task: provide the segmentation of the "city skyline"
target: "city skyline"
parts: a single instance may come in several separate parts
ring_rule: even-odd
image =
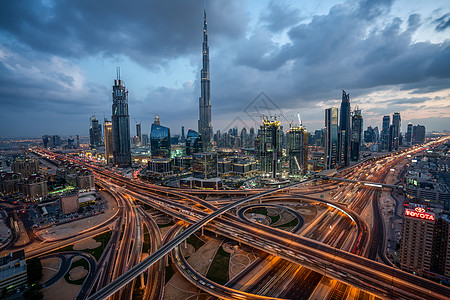
[[[211,86],[214,108],[212,117],[215,130],[226,128],[235,116],[262,91],[272,98],[285,114],[300,111],[309,132],[323,127],[324,108],[339,105],[339,90],[344,89],[352,95],[352,110],[357,104],[362,111],[365,129],[368,125],[380,126],[383,116],[398,111],[402,114],[402,133],[406,132],[407,122],[425,125],[428,131],[449,129],[449,57],[449,5],[445,1],[429,3],[422,1],[407,5],[405,1],[387,1],[380,3],[326,1],[317,6],[271,1],[216,1],[207,3],[212,63]],[[110,24],[107,19],[118,16],[112,5],[97,4],[91,8],[85,3],[44,2],[26,5],[18,3],[2,3],[1,10],[5,15],[0,24],[0,65],[2,72],[0,79],[1,137],[88,134],[88,116],[96,115],[98,119],[110,116],[110,83],[115,66],[121,65],[122,77],[130,90],[129,105],[132,128],[135,120],[142,120],[142,131],[147,134],[154,115],[159,114],[176,135],[182,127],[197,128],[199,80],[203,3],[179,3],[174,11],[173,5],[158,3],[138,3],[122,14],[123,26]],[[128,39],[132,44],[117,46],[107,29],[120,41]],[[159,17],[153,18],[139,12],[148,10]],[[136,33],[135,28],[144,28],[152,34]],[[163,42],[153,47],[154,37]],[[94,34],[89,27],[99,28]],[[332,48],[327,40],[336,42]]]

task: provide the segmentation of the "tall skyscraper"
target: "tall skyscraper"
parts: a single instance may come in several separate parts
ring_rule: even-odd
[[[201,152],[203,151],[202,138],[196,131],[189,129],[187,134],[186,141],[186,155],[192,155],[195,153]]]
[[[151,151],[152,158],[171,158],[171,151],[170,128],[159,125],[159,117],[158,120],[158,124],[153,123],[151,127],[150,139]],[[156,122],[156,117],[155,120]]]
[[[339,163],[344,167],[349,165],[350,159],[350,151],[351,129],[351,119],[350,108],[349,95],[343,89],[342,94],[342,99],[340,112],[339,135]]]
[[[91,148],[95,148],[101,145],[102,143],[102,135],[101,126],[95,116],[91,116],[93,117],[90,120],[90,127],[89,131],[90,137],[90,146]]]
[[[131,166],[131,156],[130,133],[130,127],[128,109],[128,92],[125,87],[124,83],[120,78],[120,72],[118,68],[117,79],[114,80],[113,92],[112,95],[113,99],[112,110],[112,121],[113,143],[113,163],[120,167],[127,167]]]
[[[388,115],[383,117],[382,123],[381,142],[381,149],[385,151],[386,151],[390,148],[389,145],[389,136],[390,120],[390,116]]]
[[[413,126],[412,133],[412,143],[415,144],[421,144],[425,142],[425,126],[419,125],[415,126]]]
[[[275,178],[281,176],[282,166],[281,160],[282,154],[282,144],[283,130],[280,122],[275,118],[269,120],[267,116],[263,116],[263,124],[260,128],[260,132],[258,144],[258,157],[260,161],[260,169],[264,177]]]
[[[181,143],[185,143],[186,141],[185,134],[185,130],[183,125],[181,128]]]
[[[104,136],[105,152],[105,156],[106,162],[108,165],[113,164],[114,159],[113,158],[113,139],[112,126],[112,122],[107,120],[105,117],[104,122]]]
[[[336,168],[336,165],[338,161],[338,108],[333,107],[325,110],[325,149],[324,156],[325,169],[332,169]]]
[[[392,141],[391,139],[392,146],[392,150],[398,151],[400,143],[401,121],[400,113],[398,112],[394,112],[392,122],[393,130]]]
[[[413,125],[410,121],[407,126],[407,130],[405,138],[406,139],[406,143],[410,145],[412,142],[413,126]]]
[[[208,37],[207,32],[206,11],[204,11],[204,19],[203,38],[202,51],[203,63],[203,67],[201,71],[201,96],[199,99],[199,109],[198,132],[200,133],[205,151],[211,150],[212,144],[213,131],[211,117],[211,110],[210,87],[210,79],[209,60],[209,56]]]
[[[356,161],[358,161],[360,157],[360,154],[362,138],[363,119],[362,117],[361,110],[357,109],[353,112],[352,118],[351,151],[351,160]]]
[[[308,160],[308,134],[305,127],[300,125],[298,126],[294,126],[287,130],[287,152],[289,163],[289,177],[299,177],[305,174],[307,170]]]
[[[136,136],[138,140],[138,145],[141,146],[142,144],[142,140],[141,127],[141,123],[136,123]]]

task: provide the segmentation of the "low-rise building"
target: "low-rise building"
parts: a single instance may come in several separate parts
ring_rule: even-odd
[[[24,180],[23,187],[23,194],[25,198],[30,199],[34,199],[46,197],[48,194],[47,182],[44,176],[42,175],[32,175]]]
[[[4,291],[6,288],[6,291],[17,289],[17,288],[27,284],[27,269],[24,250],[20,250],[11,253],[6,256],[0,258],[0,291]]]

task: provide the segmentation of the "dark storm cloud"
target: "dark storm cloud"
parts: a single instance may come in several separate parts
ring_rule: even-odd
[[[439,32],[443,31],[449,27],[450,27],[450,13],[446,13],[446,14],[435,20],[434,23],[438,23],[437,24],[435,28],[436,31]]]
[[[99,54],[106,56],[113,56],[123,54],[149,68],[157,66],[175,57],[184,56],[198,50],[198,41],[201,34],[198,29],[202,22],[201,1],[154,1],[140,0],[129,3],[119,0],[91,0],[67,1],[54,1],[50,4],[39,1],[0,1],[0,28],[13,38],[28,45],[35,50],[65,57],[81,57]],[[227,38],[231,37],[235,38],[243,34],[242,24],[247,24],[246,15],[237,8],[237,1],[227,1],[223,0],[208,3],[208,12],[214,19],[217,37]]]
[[[238,49],[236,61],[251,68],[262,71],[271,71],[282,75],[275,85],[268,87],[284,91],[281,105],[285,107],[305,105],[309,102],[329,97],[338,98],[340,89],[345,89],[356,95],[363,93],[366,89],[407,85],[411,88],[420,87],[422,82],[427,82],[426,88],[433,89],[434,84],[437,90],[450,87],[440,80],[450,78],[450,63],[449,40],[439,44],[428,42],[414,42],[412,36],[421,25],[421,15],[413,12],[406,21],[394,16],[388,23],[373,22],[379,18],[384,18],[389,11],[393,1],[360,1],[356,8],[347,3],[338,4],[331,8],[327,15],[314,16],[310,22],[292,26],[288,31],[289,42],[281,46],[273,43],[270,33],[261,34],[257,32],[245,41],[250,44],[265,45],[254,49],[245,44]],[[263,90],[271,94],[266,85]],[[285,66],[290,66],[286,73]]]
[[[339,98],[342,88],[351,93],[352,99],[380,90],[394,88],[421,94],[449,88],[450,68],[450,41],[446,40],[439,43],[416,42],[412,36],[430,19],[416,11],[405,18],[388,17],[394,0],[345,2],[334,5],[326,15],[307,16],[289,6],[276,1],[270,2],[253,29],[249,27],[249,14],[245,10],[245,3],[235,0],[216,0],[207,3],[209,42],[211,53],[211,89],[213,118],[224,119],[237,115],[261,92],[265,92],[282,110],[315,108],[317,103]],[[0,38],[5,42],[0,45],[0,126],[4,128],[0,135],[7,134],[6,125],[23,115],[31,118],[34,112],[58,116],[82,116],[80,128],[86,131],[88,114],[111,111],[111,85],[105,86],[97,82],[79,82],[84,72],[69,63],[81,64],[91,57],[121,59],[128,57],[139,65],[165,76],[170,76],[162,70],[175,59],[187,59],[196,71],[192,77],[193,81],[178,88],[151,86],[147,96],[137,99],[130,90],[130,119],[152,120],[155,113],[160,113],[162,120],[172,121],[177,127],[181,121],[195,127],[198,116],[199,78],[201,46],[202,1],[161,1],[139,0],[128,3],[117,0],[61,1],[0,1]],[[412,99],[397,99],[385,110],[404,109],[406,103],[418,103],[420,96]],[[446,13],[432,24],[438,32],[447,29],[450,17]],[[40,115],[39,122],[46,119]],[[18,111],[25,111],[18,117]]]

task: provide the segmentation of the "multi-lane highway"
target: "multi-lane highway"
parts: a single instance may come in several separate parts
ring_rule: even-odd
[[[380,232],[371,235],[366,223],[358,217],[370,203],[377,199],[377,186],[373,186],[349,182],[339,183],[322,182],[316,186],[310,184],[313,180],[272,190],[246,191],[210,191],[204,192],[174,189],[146,184],[136,180],[128,179],[95,166],[89,166],[105,184],[121,187],[121,192],[127,195],[124,205],[124,233],[120,243],[113,273],[115,279],[106,286],[99,284],[90,299],[101,299],[112,295],[119,290],[128,297],[132,292],[132,288],[124,289],[131,282],[173,249],[189,236],[204,226],[209,230],[257,248],[295,264],[299,264],[319,274],[333,278],[382,297],[417,299],[425,298],[436,299],[445,299],[450,293],[448,288],[430,281],[363,257],[368,256],[373,258],[373,244],[384,244]],[[331,232],[319,228],[303,237],[236,217],[227,212],[248,202],[263,203],[266,199],[277,197],[281,199],[309,198],[304,194],[308,189],[312,193],[328,190],[334,193],[333,200],[326,204],[332,214],[323,215],[321,225],[334,227]],[[139,201],[192,225],[159,248],[152,248],[153,253],[146,259],[139,263],[142,246],[142,224],[150,225],[144,211],[136,208],[134,200]],[[419,150],[414,149],[391,156],[380,157],[376,160],[368,160],[354,167],[344,170],[340,177],[362,182],[377,182],[382,183],[390,167],[396,164],[398,158]],[[220,197],[237,196],[237,198],[206,201],[196,196],[203,193]],[[303,278],[308,271],[299,271],[292,270],[275,276],[289,276],[293,274],[297,278]],[[352,242],[342,233],[356,225],[357,233]],[[351,222],[344,221],[336,216],[343,213]],[[267,286],[261,281],[258,290],[267,290]],[[208,290],[207,285],[200,282],[198,287]],[[319,199],[310,196],[312,202]],[[374,253],[380,253],[382,246]],[[336,249],[343,247],[348,251]],[[289,292],[283,296],[294,295]],[[339,285],[338,289],[346,290]],[[161,286],[161,279],[157,285]]]

